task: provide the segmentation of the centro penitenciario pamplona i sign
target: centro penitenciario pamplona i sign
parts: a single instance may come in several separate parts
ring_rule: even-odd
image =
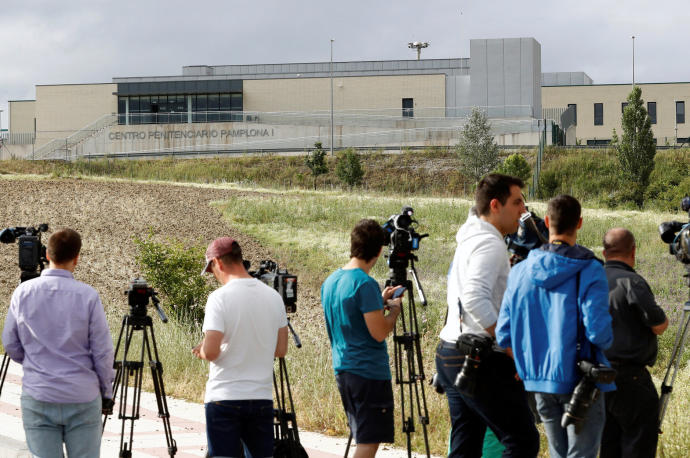
[[[183,130],[157,131],[139,131],[109,132],[109,140],[137,140],[156,139],[160,140],[175,139],[223,138],[226,137],[269,137],[274,136],[274,129],[262,128],[254,128],[250,129],[205,129],[197,130],[193,129]]]

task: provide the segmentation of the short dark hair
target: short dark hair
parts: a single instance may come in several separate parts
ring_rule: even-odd
[[[379,253],[382,246],[386,244],[385,232],[379,223],[372,219],[361,219],[353,229],[350,235],[350,256],[356,258],[361,259],[367,262],[376,257]]]
[[[603,245],[606,257],[611,256],[626,256],[630,254],[635,247],[635,238],[632,232],[627,229],[621,228],[615,228],[606,232],[603,239]]]
[[[475,195],[475,204],[476,210],[479,215],[487,216],[490,212],[490,202],[494,199],[498,199],[501,204],[505,205],[507,200],[511,194],[511,186],[517,186],[522,189],[524,187],[524,183],[520,178],[507,175],[491,173],[487,175],[478,183]]]
[[[49,259],[56,264],[61,264],[73,260],[79,255],[82,244],[80,234],[73,229],[63,228],[52,234],[49,238],[46,249]]]
[[[547,208],[547,214],[549,218],[549,224],[555,234],[569,234],[576,230],[578,224],[581,216],[581,205],[577,199],[569,195],[561,194],[549,200]]]
[[[243,257],[241,248],[236,241],[231,244],[231,251],[223,255],[218,258],[224,265],[228,266],[234,264],[242,263]]]

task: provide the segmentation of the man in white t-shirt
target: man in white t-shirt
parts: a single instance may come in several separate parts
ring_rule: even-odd
[[[192,350],[194,355],[210,362],[209,378],[206,386],[205,405],[209,456],[241,457],[243,443],[252,458],[273,457],[273,421],[272,380],[274,357],[283,357],[287,354],[288,333],[286,312],[281,296],[273,289],[249,275],[242,262],[242,253],[239,244],[228,236],[213,241],[206,250],[206,266],[201,273],[211,272],[222,286],[209,295],[206,306],[203,326],[204,340]]]

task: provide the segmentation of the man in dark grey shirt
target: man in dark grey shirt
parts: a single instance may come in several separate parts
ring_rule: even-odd
[[[601,445],[601,457],[655,457],[658,436],[657,414],[659,407],[659,397],[646,366],[653,366],[657,357],[658,347],[657,336],[663,333],[668,325],[668,320],[663,310],[657,305],[653,294],[648,284],[633,268],[635,264],[635,240],[632,232],[622,228],[613,228],[605,234],[603,243],[606,273],[609,285],[609,303],[614,337],[613,344],[605,353],[618,373],[616,380],[617,391],[606,393],[606,422]]]

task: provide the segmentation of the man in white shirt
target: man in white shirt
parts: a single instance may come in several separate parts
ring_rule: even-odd
[[[273,421],[272,380],[274,357],[284,357],[287,352],[288,333],[286,312],[281,296],[273,289],[248,274],[242,262],[242,253],[239,244],[228,236],[213,241],[206,250],[206,266],[201,273],[211,272],[222,285],[208,296],[203,326],[204,340],[192,350],[195,356],[211,362],[205,397],[208,449],[209,456],[241,457],[243,443],[253,458],[273,457]]]
[[[503,237],[517,230],[520,217],[526,210],[521,190],[524,185],[520,178],[490,173],[479,182],[475,196],[475,205],[455,238],[458,244],[448,277],[447,303],[448,307],[447,322],[440,334],[440,340],[436,353],[437,378],[447,395],[451,420],[450,457],[481,457],[485,429],[490,428],[505,448],[504,456],[532,457],[538,455],[539,437],[530,412],[522,383],[516,379],[515,365],[510,357],[495,345],[495,327],[510,268],[507,250]],[[457,341],[482,342],[482,356],[470,355],[471,345],[455,346]],[[470,357],[481,360],[477,367],[469,361],[459,390],[454,384],[466,361]]]

